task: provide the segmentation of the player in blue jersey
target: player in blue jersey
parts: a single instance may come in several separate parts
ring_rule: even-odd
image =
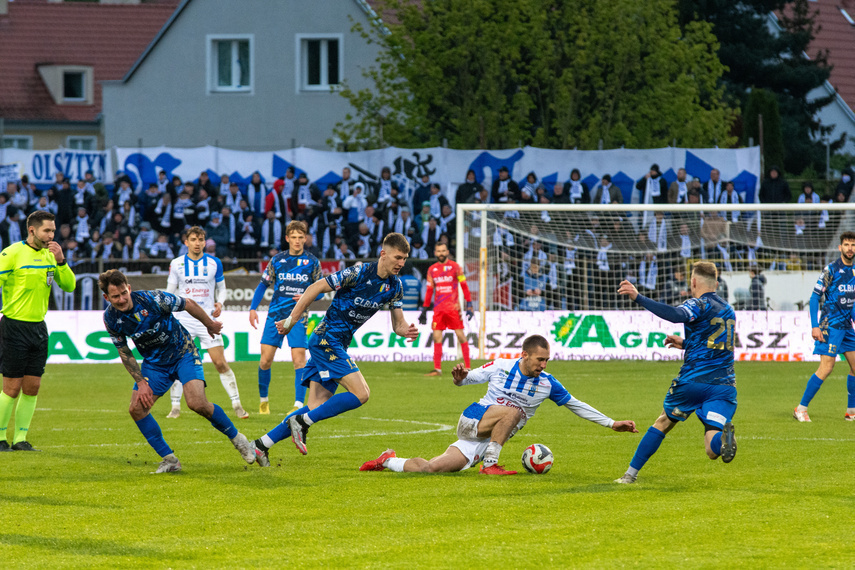
[[[201,322],[212,337],[221,333],[222,323],[215,321],[195,301],[159,291],[132,292],[124,274],[117,270],[109,270],[99,276],[99,286],[110,305],[104,312],[104,323],[123,364],[135,382],[129,412],[146,440],[163,459],[155,473],[181,471],[181,465],[171,448],[166,444],[159,426],[150,413],[150,409],[158,398],[168,391],[175,379],[183,383],[185,401],[192,410],[209,420],[214,427],[228,437],[247,463],[255,461],[255,447],[241,434],[219,406],[208,402],[200,356],[189,334],[172,314],[176,311],[185,311]],[[144,360],[141,369],[127,343],[128,337],[132,340]]]
[[[407,459],[397,457],[394,450],[388,449],[376,459],[363,464],[359,471],[381,471],[387,468],[396,472],[455,472],[467,469],[484,460],[479,473],[495,475],[514,475],[517,471],[508,471],[498,464],[499,455],[504,444],[532,418],[539,406],[547,400],[569,409],[582,418],[619,432],[638,432],[632,420],[615,421],[587,404],[571,396],[560,382],[544,371],[550,357],[549,342],[541,335],[531,335],[523,341],[521,358],[491,361],[479,368],[470,370],[460,363],[452,369],[453,382],[456,386],[488,383],[488,390],[485,396],[465,409],[459,419],[457,429],[458,440],[450,445],[443,454],[430,460],[417,457]]]
[[[266,450],[290,435],[300,453],[306,454],[306,433],[310,425],[362,406],[369,398],[369,388],[361,372],[346,351],[356,330],[382,308],[390,307],[393,332],[412,341],[418,337],[418,331],[414,324],[407,324],[402,309],[403,288],[398,275],[409,254],[409,244],[405,237],[397,232],[385,236],[378,262],[352,266],[317,281],[310,286],[296,304],[287,318],[276,323],[280,333],[288,333],[318,295],[335,290],[335,296],[323,319],[313,331],[308,341],[310,357],[304,370],[303,383],[309,387],[308,405],[292,413],[280,424],[255,442],[258,463],[262,466],[270,465]],[[347,392],[335,394],[338,386],[342,386]]]
[[[848,402],[844,420],[855,421],[855,331],[852,323],[855,306],[855,267],[852,262],[855,257],[855,232],[843,232],[840,238],[840,258],[824,268],[813,290],[809,304],[812,330],[811,334],[815,342],[813,354],[820,356],[820,364],[816,372],[809,380],[800,403],[793,411],[793,417],[800,422],[812,422],[807,411],[809,404],[833,369],[838,355],[843,354],[846,359],[850,369],[847,379]]]
[[[268,287],[273,285],[273,297],[269,305],[261,342],[261,353],[258,372],[258,382],[260,399],[259,414],[270,414],[268,396],[271,377],[271,367],[277,349],[281,348],[285,335],[277,331],[276,322],[286,319],[307,288],[321,277],[320,263],[317,258],[303,249],[308,229],[303,221],[293,221],[286,227],[286,239],[289,245],[288,251],[279,253],[271,259],[254,294],[250,307],[249,322],[253,328],[257,328],[258,316],[256,311]],[[307,333],[307,312],[294,325],[287,336],[295,372],[295,401],[293,411],[303,408],[307,388],[302,383],[304,368],[306,364]]]
[[[732,419],[737,407],[733,351],[734,344],[735,314],[733,308],[716,294],[718,271],[713,263],[703,261],[694,263],[690,284],[692,298],[676,307],[659,303],[639,294],[635,286],[628,281],[621,282],[618,293],[626,296],[657,316],[671,322],[684,324],[685,338],[668,334],[665,345],[684,350],[684,363],[664,399],[663,412],[642,438],[625,474],[614,482],[626,484],[635,483],[638,472],[658,449],[666,434],[678,423],[686,420],[694,412],[705,427],[705,451],[712,461],[720,457],[727,464],[734,459],[737,447]]]

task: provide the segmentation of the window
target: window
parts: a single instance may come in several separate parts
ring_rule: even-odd
[[[208,36],[209,40],[209,87],[211,92],[251,92],[253,75],[253,36]]]
[[[342,78],[343,36],[320,36],[303,34],[297,36],[297,52],[299,59],[297,68],[299,75],[297,84],[299,89],[308,90],[328,91],[341,83]]]
[[[2,148],[11,148],[27,150],[32,150],[32,136],[4,136],[2,139]]]
[[[63,97],[64,101],[85,101],[87,98],[85,88],[85,74],[81,71],[67,71],[63,73]]]
[[[93,136],[67,136],[66,146],[68,149],[89,151],[97,149],[97,137]]]

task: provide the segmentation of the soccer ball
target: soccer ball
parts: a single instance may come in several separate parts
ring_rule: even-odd
[[[532,444],[525,449],[522,456],[522,464],[527,471],[533,474],[545,474],[552,468],[554,458],[553,454],[549,448],[542,444]]]

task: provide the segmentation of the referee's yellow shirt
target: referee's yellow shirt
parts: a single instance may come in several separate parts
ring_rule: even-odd
[[[54,255],[46,248],[37,250],[28,245],[24,240],[7,247],[0,252],[0,287],[2,287],[2,313],[12,319],[30,322],[42,322],[47,312],[52,283],[54,279],[63,291],[70,292],[75,289],[76,281],[74,273],[67,264],[58,266]]]

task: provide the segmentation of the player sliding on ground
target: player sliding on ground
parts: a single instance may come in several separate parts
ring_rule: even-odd
[[[850,369],[847,379],[848,400],[844,420],[855,421],[855,333],[852,322],[852,314],[855,307],[855,268],[852,263],[855,258],[855,232],[843,232],[840,238],[840,258],[823,269],[811,295],[810,302],[811,335],[815,342],[813,354],[820,355],[820,364],[816,372],[809,380],[800,403],[793,411],[793,417],[800,422],[811,422],[808,412],[808,405],[831,373],[838,355],[843,354]]]
[[[625,295],[655,315],[672,323],[684,323],[685,339],[670,334],[666,337],[666,346],[684,350],[684,364],[665,397],[663,412],[642,438],[626,472],[616,483],[629,484],[636,482],[638,472],[658,449],[666,434],[679,422],[684,421],[694,412],[705,427],[705,446],[708,457],[713,460],[721,457],[723,462],[728,463],[735,457],[737,447],[732,419],[737,407],[733,354],[735,319],[734,309],[716,294],[718,273],[715,264],[708,262],[696,262],[693,267],[690,281],[692,298],[676,307],[659,303],[639,294],[635,286],[628,281],[621,281],[618,294]]]
[[[495,475],[514,475],[516,471],[505,470],[498,462],[503,445],[533,417],[538,407],[548,399],[569,409],[582,418],[619,432],[637,432],[635,422],[628,420],[616,422],[587,404],[571,396],[558,380],[544,371],[550,356],[549,342],[543,336],[531,335],[523,341],[521,358],[496,360],[472,371],[460,363],[452,369],[453,382],[456,386],[488,383],[488,393],[478,402],[471,404],[460,416],[457,428],[458,441],[451,444],[443,454],[428,461],[419,457],[407,459],[397,457],[394,450],[388,449],[376,459],[366,462],[360,467],[360,471],[381,471],[387,468],[396,472],[455,472],[467,469],[484,460],[479,473]]]
[[[432,322],[434,370],[425,376],[439,376],[441,372],[443,330],[453,329],[458,340],[466,369],[470,367],[469,345],[463,330],[464,325],[461,317],[458,290],[458,282],[466,302],[466,313],[469,321],[474,317],[470,293],[463,270],[456,262],[449,260],[449,250],[446,243],[437,243],[434,251],[437,262],[430,266],[427,272],[427,286],[424,304],[418,321],[422,326],[427,324],[427,311],[434,293],[436,297]]]
[[[252,464],[255,460],[255,447],[237,429],[221,408],[207,400],[202,365],[198,352],[190,336],[173,315],[174,311],[185,311],[201,322],[211,337],[221,333],[222,323],[215,321],[193,299],[184,299],[161,291],[148,291],[132,292],[124,274],[117,270],[109,270],[99,276],[99,286],[110,305],[104,312],[104,324],[124,366],[135,382],[129,412],[143,435],[162,460],[155,473],[181,471],[181,464],[165,441],[160,428],[149,412],[155,401],[168,391],[174,380],[180,381],[184,386],[185,401],[192,410],[210,421],[214,427],[228,437],[246,462]],[[144,360],[141,369],[126,342],[130,337]]]
[[[288,415],[283,422],[254,442],[259,466],[269,466],[268,449],[290,435],[300,453],[307,454],[306,433],[311,425],[361,406],[369,400],[369,388],[359,369],[346,351],[356,330],[382,308],[390,306],[392,326],[395,333],[412,341],[419,336],[415,325],[406,323],[402,309],[403,289],[398,275],[409,254],[409,244],[404,236],[398,233],[389,233],[384,240],[379,260],[373,263],[353,266],[319,280],[308,287],[293,308],[289,317],[275,324],[281,334],[287,334],[308,309],[310,304],[320,294],[336,290],[334,298],[323,319],[313,331],[308,342],[310,357],[304,370],[303,384],[309,386],[308,405]],[[334,394],[340,384],[347,392]]]
[[[204,252],[206,237],[205,230],[198,226],[193,226],[185,232],[184,243],[188,249],[187,254],[171,261],[166,291],[174,295],[193,300],[215,319],[220,316],[227,293],[222,264],[219,259]],[[224,343],[221,335],[211,336],[202,324],[186,312],[178,312],[175,317],[194,339],[198,339],[202,349],[207,350],[219,375],[221,383],[230,398],[235,415],[239,418],[246,419],[249,415],[242,406],[235,376],[224,355]],[[178,418],[180,414],[180,403],[184,388],[179,381],[175,381],[170,390],[172,409],[166,418]]]

